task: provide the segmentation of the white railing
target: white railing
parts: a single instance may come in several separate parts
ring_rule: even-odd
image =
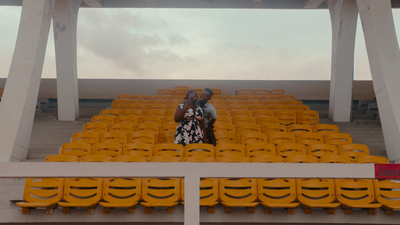
[[[200,216],[199,207],[199,192],[200,178],[236,178],[240,177],[255,178],[346,178],[375,179],[374,164],[312,164],[290,163],[81,163],[65,163],[49,162],[45,163],[39,162],[35,163],[25,162],[4,162],[0,164],[0,178],[7,178],[58,177],[62,178],[77,177],[109,178],[116,177],[122,178],[135,177],[162,177],[185,178],[185,190],[184,225],[199,225]]]

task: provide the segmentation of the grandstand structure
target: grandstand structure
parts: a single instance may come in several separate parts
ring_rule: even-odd
[[[22,12],[16,47],[7,80],[0,80],[5,86],[0,105],[0,179],[0,203],[0,223],[90,223],[183,224],[238,224],[299,223],[396,224],[399,220],[400,194],[398,180],[400,175],[398,166],[400,139],[400,99],[396,98],[399,84],[400,56],[391,9],[400,6],[400,0],[298,0],[192,1],[170,0],[138,1],[98,0],[58,0],[18,1],[0,0],[0,5],[22,5]],[[233,8],[246,8],[329,9],[332,22],[332,78],[330,82],[316,82],[218,81],[163,81],[133,80],[120,87],[117,94],[89,92],[85,97],[77,89],[102,81],[77,81],[76,36],[77,16],[80,7]],[[211,101],[218,111],[218,118],[214,128],[217,140],[216,147],[205,144],[181,146],[172,143],[175,123],[173,119],[174,109],[190,88],[201,92],[204,87],[212,87],[216,93]],[[383,153],[357,141],[354,135],[343,132],[345,125],[350,123],[353,100],[371,100],[376,96],[385,146]],[[355,31],[358,14],[362,21],[373,82],[353,82],[353,71]],[[57,80],[42,80],[41,75],[50,23],[53,19],[56,50]],[[60,147],[34,155],[30,147],[44,148],[43,139],[61,137],[61,126],[66,124],[74,128],[66,131],[69,141],[55,141]],[[59,125],[37,135],[32,130],[35,120]],[[330,100],[324,117],[321,108],[311,109],[307,100]],[[86,98],[95,106],[91,111],[78,106],[79,101]],[[57,95],[57,112],[51,109],[49,99]],[[48,105],[44,119],[36,108]],[[98,99],[106,100],[107,106],[99,107]],[[327,88],[312,89],[317,83],[324,87],[331,87],[327,94]],[[141,86],[143,91],[131,89],[134,85]],[[47,101],[37,103],[38,97]]]

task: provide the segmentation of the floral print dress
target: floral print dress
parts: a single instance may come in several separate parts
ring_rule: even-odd
[[[203,113],[200,107],[196,105],[196,111],[195,111],[191,108],[189,108],[186,112],[184,116],[184,118],[177,126],[175,136],[174,143],[185,145],[193,143],[204,143],[204,134],[202,128],[201,121],[200,123],[199,119],[203,119]],[[178,107],[182,110],[184,108],[184,104],[180,104]]]

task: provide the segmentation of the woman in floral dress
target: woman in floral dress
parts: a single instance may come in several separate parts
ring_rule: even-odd
[[[198,98],[197,91],[193,90],[188,90],[187,94],[184,102],[177,107],[174,118],[175,122],[180,122],[177,126],[175,136],[174,143],[185,145],[193,143],[204,143],[205,138],[203,130],[204,126],[203,113],[200,107],[195,105]]]

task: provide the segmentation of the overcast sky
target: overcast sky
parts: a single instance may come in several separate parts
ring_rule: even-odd
[[[201,9],[101,9],[81,8],[78,17],[78,78],[166,79],[238,79],[283,80],[330,80],[331,44],[331,28],[328,10],[273,10],[255,9],[249,10],[215,9],[211,10]],[[2,7],[0,9],[0,28],[2,32],[0,46],[0,77],[7,77],[16,39],[20,19],[21,7]],[[362,30],[359,22],[357,32],[354,76],[356,80],[370,80],[371,78]],[[56,78],[53,32],[51,28],[42,78]],[[400,10],[393,10],[395,23],[400,20]]]

